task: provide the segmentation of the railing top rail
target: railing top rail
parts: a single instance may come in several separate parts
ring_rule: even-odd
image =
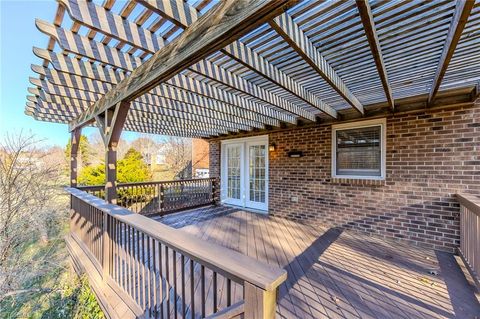
[[[477,215],[480,216],[480,199],[476,196],[471,194],[461,193],[457,193],[456,195],[458,200],[460,204],[468,209]]]
[[[141,182],[123,183],[119,183],[118,182],[117,187],[128,186],[136,186],[153,185],[171,183],[180,183],[184,182],[201,181],[205,181],[214,180],[217,178],[211,177],[211,178],[207,178],[187,179],[178,180],[160,181],[153,181]],[[105,185],[98,185],[88,186],[82,185],[84,186],[77,186],[76,188],[81,190],[85,189],[94,190],[104,189]]]
[[[88,185],[83,185],[81,186],[76,186],[75,188],[82,190],[96,191],[97,190],[104,190],[105,188],[105,186],[103,185],[92,185],[94,186]]]
[[[285,270],[262,263],[257,260],[221,246],[210,242],[204,241],[190,234],[180,231],[141,215],[132,212],[119,206],[107,203],[101,199],[75,188],[66,188],[67,192],[76,197],[112,216],[120,221],[125,223],[143,232],[151,237],[206,266],[211,269],[239,283],[248,282],[256,286],[265,290],[272,290],[277,288],[281,283],[285,281],[287,274]]]

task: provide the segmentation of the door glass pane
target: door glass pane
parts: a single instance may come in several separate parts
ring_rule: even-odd
[[[266,145],[253,145],[249,147],[249,188],[250,192],[249,196],[250,201],[265,203],[266,198],[265,197],[266,171],[265,163],[266,153]]]
[[[240,177],[241,154],[241,150],[240,146],[227,147],[227,197],[229,198],[240,199],[240,195],[241,187],[240,182],[241,178]]]

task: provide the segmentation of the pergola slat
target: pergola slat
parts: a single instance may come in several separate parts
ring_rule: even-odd
[[[196,64],[192,65],[189,69],[212,80],[217,81],[239,91],[261,100],[280,109],[302,117],[313,122],[316,116],[312,113],[297,105],[288,101],[269,91],[258,86],[253,85],[243,78],[218,66],[217,65],[206,60],[202,60]]]
[[[37,27],[43,32],[58,39],[60,45],[63,49],[88,58],[109,64],[114,67],[120,68],[126,71],[133,71],[133,66],[141,64],[141,60],[135,57],[86,38],[41,21],[37,19]],[[247,92],[254,97],[279,108],[310,120],[315,120],[315,116],[311,113],[294,104],[282,99],[259,87],[251,84],[237,76],[222,69],[225,74],[225,79],[221,83],[231,84],[232,78],[239,83],[244,84],[243,88],[248,88]],[[201,75],[212,76],[212,69],[219,70],[214,64],[209,64],[210,68],[200,70]],[[191,70],[198,70],[192,66]],[[74,43],[82,43],[82,45],[77,45]]]
[[[333,118],[337,118],[337,113],[334,109],[304,88],[294,80],[279,70],[258,54],[239,41],[234,42],[220,51],[223,53],[254,71],[296,96],[313,107],[323,112]],[[165,6],[165,1],[153,1],[141,1],[142,4],[160,14],[165,15],[168,19],[184,28],[186,28],[198,19],[199,15],[194,7],[185,2],[181,5],[172,0],[170,0],[170,6]],[[175,10],[169,10],[167,9],[175,6]]]
[[[231,122],[233,125],[237,124],[258,128],[264,128],[264,123],[240,117],[230,114],[223,113],[205,107],[183,103],[157,95],[145,94],[136,99],[133,103],[141,109],[151,108],[153,113],[161,108],[179,110],[183,112],[206,116],[212,116],[217,119]],[[57,86],[65,85],[73,89],[85,91],[93,93],[97,93],[101,95],[113,86],[107,83],[92,80],[70,75],[33,65],[32,68],[35,72],[45,75],[48,81]]]
[[[165,107],[158,108],[150,103],[143,103],[135,101],[136,102],[132,102],[132,111],[138,111],[148,113],[150,117],[153,114],[157,114],[177,117],[183,119],[192,120],[215,125],[233,130],[248,130],[252,128],[263,128],[263,126],[252,122],[243,123],[235,120],[235,118],[231,118],[224,116],[216,116],[213,114],[202,110],[198,111],[193,111],[190,109],[185,109],[184,105],[174,104],[165,104]],[[66,98],[61,98],[44,94],[44,96],[48,101],[56,102],[59,106],[61,102],[81,110],[82,111],[91,104],[83,102],[80,100],[74,100]]]
[[[260,123],[275,126],[279,126],[280,122],[276,119],[267,116],[263,114],[239,107],[233,104],[229,104],[197,94],[180,87],[175,89],[167,83],[154,88],[148,93],[144,95],[152,99],[151,95],[156,95],[165,98],[202,107],[216,111],[236,116]],[[102,93],[106,92],[105,86],[111,87],[127,75],[121,72],[115,72],[115,76],[111,76],[100,68],[96,69],[94,73],[88,73],[85,71],[86,67],[81,67],[77,72],[66,66],[59,64],[56,69],[60,73],[64,73],[63,77],[68,78],[67,72],[74,76],[74,78],[80,82],[80,77],[88,78],[90,81],[105,82],[100,85],[96,85],[93,87],[101,87],[105,90],[97,93]],[[43,50],[35,49],[35,53],[47,59],[54,58],[51,60],[56,60],[54,54],[49,54]],[[43,71],[37,66],[33,66],[35,72],[40,74],[53,72]],[[77,65],[82,66],[89,63],[80,61]],[[99,98],[96,98],[91,101],[93,102]],[[109,81],[105,81],[108,77]],[[69,82],[75,82],[66,80]]]
[[[225,103],[232,107],[237,108],[243,113],[256,113],[259,121],[269,125],[275,126],[279,125],[278,121],[282,121],[294,124],[296,122],[295,117],[289,115],[284,112],[280,112],[253,102],[252,100],[248,100],[239,96],[214,87],[210,86],[203,82],[181,74],[179,74],[174,77],[165,83],[177,87],[180,89],[204,96],[206,98],[216,100],[220,102]],[[67,56],[42,49],[34,47],[33,51],[35,55],[50,62],[57,71],[88,78],[94,80],[98,80],[115,84],[122,80],[128,74],[124,72],[101,66],[94,66],[88,62],[72,59]],[[151,93],[155,94],[157,88],[153,88]]]
[[[283,5],[295,4],[295,0],[226,0],[205,10],[210,17],[205,23],[202,9],[210,1],[158,0],[129,0],[122,4],[107,0],[100,5],[98,1],[59,0],[54,24],[37,20],[37,25],[49,38],[47,50],[34,48],[34,53],[42,59],[43,67],[32,68],[41,76],[29,80],[34,86],[28,92],[51,103],[54,119],[42,114],[47,121],[67,121],[56,103],[78,112],[102,100],[103,107],[84,112],[80,126],[91,123],[108,109],[114,109],[120,100],[131,107],[130,113],[146,130],[149,118],[156,127],[164,123],[178,127],[175,131],[184,134],[181,127],[215,129],[233,132],[273,126],[283,127],[282,122],[300,125],[299,119],[317,120],[354,119],[362,115],[383,114],[387,106],[392,110],[396,100],[399,110],[404,108],[403,97],[429,96],[429,105],[440,105],[449,99],[436,98],[440,89],[467,87],[476,84],[480,78],[474,66],[480,53],[476,22],[480,18],[479,1],[402,2],[394,3],[357,0],[353,2],[303,2],[285,13]],[[30,97],[26,112],[32,116],[40,106]],[[131,73],[138,65],[141,70],[137,83],[132,84]],[[217,21],[223,21],[234,30],[233,35],[224,31]],[[236,11],[246,3],[259,4],[259,7],[245,6],[240,14]],[[234,12],[234,21],[226,21],[226,12]],[[48,112],[48,105],[43,102],[42,112]],[[175,54],[180,47],[184,58]],[[197,29],[203,23],[207,31]],[[192,53],[198,49],[201,56]],[[157,71],[149,72],[158,65]]]
[[[163,38],[158,36],[151,32],[140,27],[138,24],[131,22],[119,15],[114,14],[102,7],[96,5],[92,2],[88,1],[58,0],[59,4],[65,7],[71,16],[77,16],[79,21],[82,21],[92,29],[103,33],[107,33],[114,38],[120,40],[127,38],[131,45],[141,49],[146,48],[150,51],[156,52],[165,45]],[[118,32],[120,36],[114,36]]]
[[[79,113],[69,110],[65,108],[61,105],[56,105],[51,103],[47,103],[41,100],[37,100],[36,102],[27,102],[30,108],[34,108],[35,110],[39,110],[45,112],[53,111],[54,114],[60,117],[66,117],[73,118],[77,117]],[[171,126],[164,122],[157,124],[153,121],[148,121],[147,117],[143,122],[140,117],[132,117],[133,121],[131,120],[127,120],[126,125],[131,127],[134,126],[152,127],[160,130],[164,129],[169,130],[176,130],[175,123]],[[221,134],[228,134],[229,131],[221,128],[209,129],[204,128],[198,129],[190,128],[186,128],[186,131],[196,132],[205,136],[209,136]],[[35,107],[31,104],[39,105]]]
[[[440,58],[429,95],[428,104],[432,103],[440,87],[442,81],[456,48],[469,17],[472,10],[475,5],[475,1],[471,0],[458,0],[456,4],[455,10],[441,57]]]
[[[363,106],[339,76],[300,28],[288,14],[284,13],[270,21],[270,26],[289,43],[289,44],[317,73],[351,105],[359,112],[362,114],[364,113]]]
[[[117,86],[98,101],[86,112],[69,126],[72,130],[93,120],[94,116],[106,110],[121,101],[130,101],[170,78],[180,71],[186,68],[238,38],[242,34],[247,32],[281,12],[290,1],[262,1],[246,0],[239,3],[232,1],[222,2],[195,23],[174,41],[159,51],[145,63],[135,69],[129,77],[121,81]]]
[[[47,28],[42,23],[37,26],[43,31],[55,37],[65,33],[66,39],[59,38],[59,44],[66,50],[71,51],[84,56],[104,62],[116,67],[131,71],[130,65],[137,64],[141,64],[140,60],[121,52],[102,47],[101,43],[93,43],[75,34],[59,30],[52,27]],[[281,98],[277,97],[272,98],[272,94],[255,85],[248,83],[248,87],[252,87],[257,95],[252,94],[251,89],[247,93],[271,105],[285,110],[293,114],[300,116],[309,120],[315,120],[314,115],[291,103]],[[126,36],[128,30],[122,29],[122,25],[112,25],[108,28],[100,30],[109,35],[133,45],[130,41],[130,38]],[[98,28],[98,24],[94,23],[95,19],[92,18],[82,21],[80,13],[78,11],[68,10],[72,18],[92,28]],[[233,77],[239,77],[225,70],[225,76],[224,80],[227,81]],[[88,6],[94,8],[96,12],[107,11],[101,7],[91,4]],[[326,114],[336,117],[336,111],[330,108]],[[72,42],[82,42],[84,46],[74,46],[70,44]],[[319,108],[323,110],[329,107],[318,102]],[[211,74],[211,70],[206,70],[206,73],[200,74],[209,77]],[[147,47],[141,48],[150,53],[156,53]],[[119,16],[116,16],[110,13],[102,13],[102,15],[114,16],[118,20]],[[127,63],[129,59],[135,59],[135,62]],[[89,10],[82,10],[88,14]],[[107,54],[100,54],[105,51]],[[183,12],[180,16],[184,16]],[[69,38],[73,40],[68,41]]]
[[[91,104],[87,101],[71,99],[65,96],[53,95],[46,93],[42,91],[37,88],[29,88],[28,91],[32,94],[38,96],[42,100],[48,103],[59,105],[67,105],[74,108],[82,111],[87,108]],[[226,122],[225,123],[220,120],[214,124],[203,122],[195,122],[185,117],[182,121],[190,122],[190,124],[197,123],[200,127],[204,127],[213,128],[217,125],[220,128],[227,129],[231,131],[248,130],[252,128],[252,127],[238,123]],[[131,114],[145,114],[145,119],[150,119],[154,113],[150,112],[137,110],[138,109],[132,107]],[[162,117],[163,120],[169,121],[170,117]],[[183,122],[179,121],[175,121],[176,124],[182,124]]]
[[[195,113],[190,110],[185,110],[183,105],[172,103],[165,104],[164,107],[157,107],[152,103],[143,103],[134,101],[136,102],[132,102],[132,109],[137,111],[148,112],[150,117],[157,114],[177,117],[181,119],[186,119],[217,125],[221,127],[227,127],[233,130],[248,130],[253,127],[258,128],[263,128],[263,125],[253,122],[248,122],[244,123],[233,118],[229,118],[225,117],[219,118],[213,116],[207,112],[201,111],[199,113]],[[73,106],[82,111],[86,104],[81,103],[80,100],[72,100]],[[150,102],[147,99],[146,102]]]

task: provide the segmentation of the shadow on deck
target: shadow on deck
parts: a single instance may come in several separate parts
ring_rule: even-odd
[[[460,318],[475,318],[480,315],[480,306],[477,294],[466,271],[459,266],[457,257],[451,254],[418,247],[402,243],[387,241],[354,231],[310,226],[280,218],[267,216],[229,207],[204,207],[155,219],[170,226],[184,230],[206,240],[211,241],[270,264],[283,267],[288,273],[288,279],[280,288],[277,314],[278,318]]]

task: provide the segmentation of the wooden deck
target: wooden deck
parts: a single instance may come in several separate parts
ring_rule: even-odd
[[[289,272],[287,282],[280,286],[277,314],[278,318],[462,318],[475,318],[480,315],[479,295],[474,290],[471,279],[459,265],[454,255],[395,242],[391,242],[352,231],[344,231],[302,224],[284,219],[267,216],[229,207],[205,207],[156,219],[167,224],[273,265],[279,265]]]

